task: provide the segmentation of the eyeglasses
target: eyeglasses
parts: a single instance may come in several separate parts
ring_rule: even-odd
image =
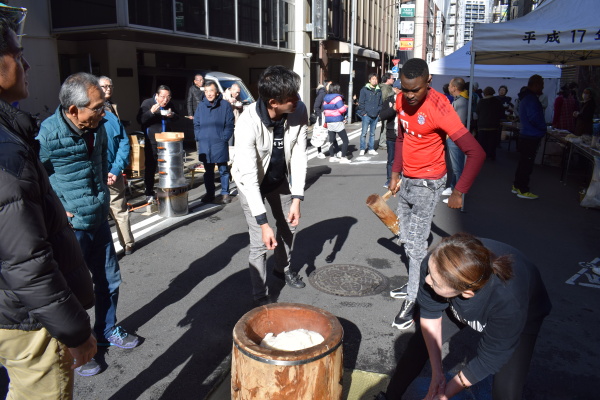
[[[101,106],[93,109],[86,106],[83,107],[91,111],[96,114],[101,114],[104,109],[104,105]]]
[[[101,85],[100,87],[104,89],[112,89],[113,87],[112,83],[111,85]]]

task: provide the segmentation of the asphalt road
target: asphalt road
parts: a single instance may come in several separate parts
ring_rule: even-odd
[[[239,202],[237,198],[228,206],[192,207],[192,216],[168,221],[157,221],[138,227],[150,218],[136,211],[133,221],[141,235],[135,253],[120,260],[123,278],[118,314],[122,326],[143,338],[143,343],[134,350],[111,349],[99,356],[107,368],[99,375],[87,378],[76,376],[75,399],[203,399],[226,368],[232,344],[231,332],[238,319],[253,307],[247,264],[248,232]],[[466,213],[450,209],[442,202],[437,207],[432,228],[431,243],[436,245],[442,237],[461,231],[506,242],[520,249],[539,266],[553,302],[553,310],[542,328],[533,360],[524,399],[597,399],[596,383],[600,362],[599,327],[600,277],[592,274],[589,263],[600,257],[600,212],[578,206],[578,193],[584,177],[578,174],[571,176],[566,186],[559,182],[559,168],[536,165],[532,178],[532,190],[541,197],[534,201],[518,199],[510,192],[517,156],[513,146],[509,153],[504,146],[495,162],[487,161],[473,188],[466,198]],[[279,301],[309,304],[330,311],[339,318],[344,328],[344,367],[387,374],[391,373],[411,331],[400,331],[390,326],[402,302],[390,298],[387,291],[368,297],[338,297],[321,292],[309,285],[307,274],[328,264],[326,257],[334,264],[357,264],[375,269],[387,277],[392,289],[407,281],[407,269],[401,261],[401,250],[389,231],[364,204],[368,194],[384,192],[386,151],[358,162],[358,139],[353,137],[350,148],[354,156],[352,164],[342,165],[314,158],[314,148],[310,153],[307,188],[299,230],[295,239],[292,267],[304,277],[307,287],[301,290],[286,287],[272,277],[269,288]],[[451,354],[444,359],[447,370],[456,370],[474,353],[477,337],[474,333],[462,332],[443,348]],[[471,398],[490,399],[488,381],[471,393]],[[203,184],[190,192],[190,201],[195,202],[204,192]],[[419,398],[417,387],[406,398]],[[427,370],[419,384],[426,385]],[[395,210],[396,199],[388,201]]]

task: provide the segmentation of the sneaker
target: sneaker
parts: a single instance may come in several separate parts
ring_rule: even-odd
[[[517,194],[519,193],[519,189],[517,189],[513,184],[511,191],[513,194]]]
[[[365,150],[360,150],[359,155],[362,156],[365,154]]]
[[[335,157],[330,157],[329,160],[329,162],[338,162],[341,160]]]
[[[368,151],[368,154],[373,155],[378,155],[378,152],[372,149]]]
[[[414,324],[413,315],[415,305],[415,301],[404,300],[400,311],[395,318],[391,327],[395,327],[401,330],[410,328]]]
[[[322,153],[318,153],[317,156],[318,159],[324,159],[327,157]]]
[[[146,196],[146,203],[149,204],[154,204],[155,200],[155,196]]]
[[[86,377],[93,376],[97,374],[101,371],[101,367],[97,362],[96,360],[92,358],[89,362],[81,366],[76,368],[75,371],[78,375]]]
[[[442,193],[443,196],[450,196],[452,193],[453,189],[449,187],[445,189]]]
[[[287,285],[293,288],[297,288],[298,289],[303,288],[307,285],[302,281],[302,279],[297,273],[290,270],[284,273],[274,270],[273,272],[274,276],[285,281]]]
[[[518,191],[517,196],[517,197],[525,199],[536,199],[540,196],[538,196],[530,192],[524,192]]]
[[[124,251],[125,255],[131,255],[134,251],[134,246],[125,246],[125,247]]]
[[[443,203],[446,203],[447,204],[449,200],[449,198],[445,198],[444,200],[443,198]]]
[[[389,180],[382,186],[387,189],[389,188],[389,186],[390,180],[389,182]]]
[[[394,289],[390,291],[390,296],[393,298],[398,298],[398,299],[406,297],[408,293],[407,292],[407,284],[405,284],[399,288]]]
[[[339,151],[336,153],[336,157],[338,158],[342,158],[342,153],[343,152]]]
[[[343,157],[339,159],[339,163],[342,164],[346,164],[351,163],[351,160],[345,157]]]
[[[109,337],[103,340],[98,340],[97,345],[100,346],[114,346],[125,349],[130,349],[136,347],[139,343],[139,338],[135,335],[129,334],[120,326],[116,326],[113,331],[109,336]]]

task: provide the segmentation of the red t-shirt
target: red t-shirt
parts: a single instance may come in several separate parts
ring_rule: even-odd
[[[402,95],[396,97],[396,107],[398,111],[398,139],[403,141],[402,154],[396,161],[400,162],[403,174],[407,177],[421,179],[439,179],[446,174],[446,168],[444,150],[444,142],[448,135],[454,142],[468,132],[445,95],[431,88],[422,104],[418,107],[409,106]],[[399,172],[399,165],[395,162],[393,170]]]

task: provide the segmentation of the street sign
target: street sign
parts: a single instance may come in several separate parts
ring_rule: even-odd
[[[394,66],[391,68],[391,72],[395,74],[399,72],[399,68],[396,64],[396,66]]]
[[[406,37],[404,38],[400,38],[399,49],[401,51],[413,50],[414,46],[414,38],[410,38]]]
[[[401,21],[400,24],[400,34],[413,35],[414,33],[414,21]]]
[[[401,59],[393,59],[391,60],[394,66],[398,65],[398,64],[400,60]]]
[[[415,17],[415,6],[414,4],[412,5],[401,5],[401,17]]]

